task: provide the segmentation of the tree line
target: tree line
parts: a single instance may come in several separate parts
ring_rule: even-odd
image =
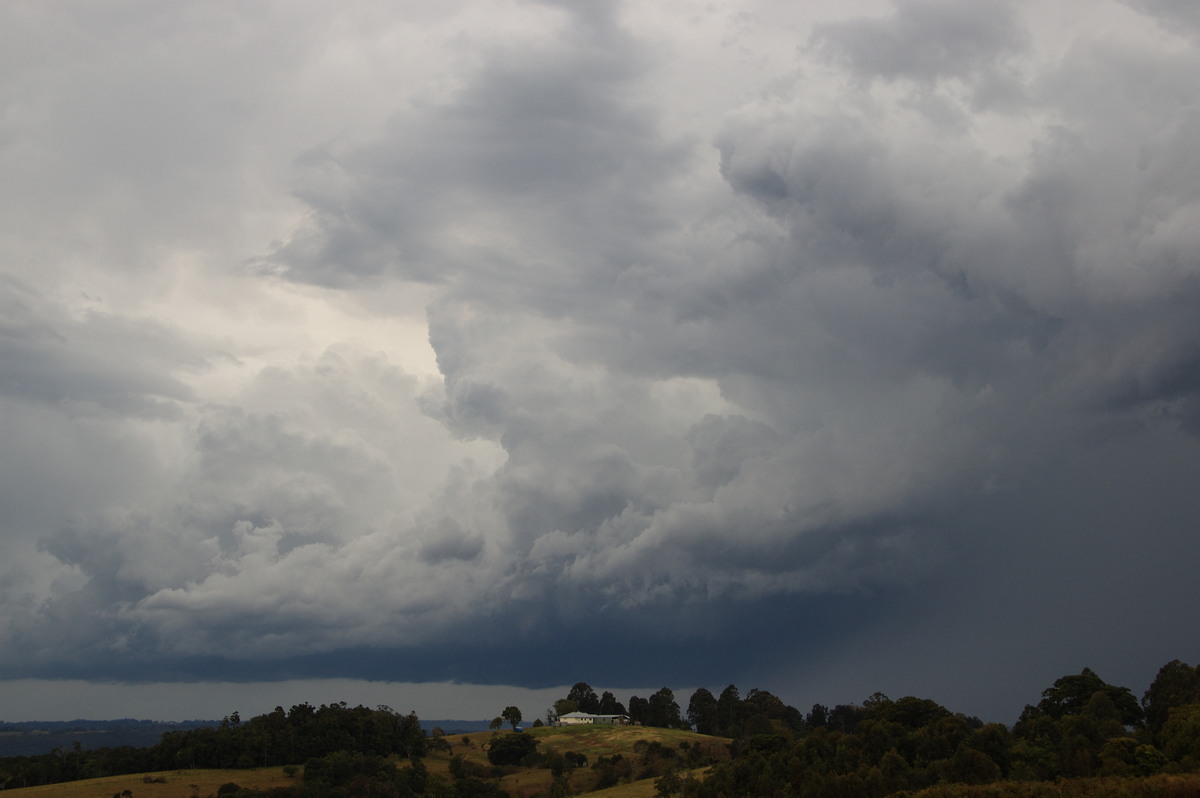
[[[684,713],[667,687],[646,698],[630,697],[628,710],[608,692],[599,696],[586,682],[578,683],[546,713],[548,722],[572,710],[595,714],[627,714],[633,722],[648,726],[684,729],[731,739],[731,761],[714,763],[703,780],[668,772],[659,780],[659,794],[706,798],[743,795],[780,795],[801,798],[876,798],[943,784],[983,785],[1003,780],[1034,782],[1102,776],[1135,777],[1200,770],[1200,669],[1177,660],[1164,665],[1139,701],[1128,688],[1109,684],[1089,668],[1060,678],[1042,692],[1039,702],[1026,706],[1012,728],[954,712],[931,700],[908,696],[894,700],[878,692],[859,704],[815,705],[805,714],[767,691],[755,689],[743,695],[732,683],[717,695],[702,687],[692,693]]]
[[[349,707],[344,702],[314,707],[306,703],[268,713],[242,723],[237,711],[223,719],[220,725],[165,733],[158,744],[145,748],[125,746],[84,750],[76,743],[70,750],[57,749],[48,755],[0,758],[0,789],[31,786],[143,772],[201,768],[238,769],[277,765],[300,765],[342,752],[380,759],[395,757],[417,758],[426,754],[427,740],[415,714],[402,715],[383,705],[374,709],[361,706]]]
[[[658,794],[705,798],[741,795],[784,795],[799,798],[876,798],[946,784],[984,785],[999,781],[1040,782],[1104,776],[1136,778],[1200,770],[1200,670],[1177,660],[1164,665],[1140,701],[1127,688],[1109,684],[1090,669],[1060,678],[1042,692],[1039,702],[1026,707],[1012,728],[956,713],[928,699],[905,697],[893,700],[878,692],[859,704],[814,707],[802,718],[759,698],[766,711],[748,701],[757,690],[738,702],[732,694],[711,701],[711,695],[694,696],[687,715],[697,729],[716,729],[734,737],[734,759],[713,766],[704,780],[675,777],[662,780]]]

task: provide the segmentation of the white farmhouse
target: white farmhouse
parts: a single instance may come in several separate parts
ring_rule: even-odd
[[[629,719],[628,715],[605,715],[584,713],[576,711],[564,714],[559,717],[558,724],[563,726],[570,725],[629,725]]]

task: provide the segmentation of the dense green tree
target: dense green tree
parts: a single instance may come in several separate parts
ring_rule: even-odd
[[[548,713],[548,718],[552,722],[556,721],[564,715],[581,710],[575,701],[564,698],[555,701],[552,709]]]
[[[535,751],[538,743],[534,735],[522,733],[510,733],[494,738],[491,743],[487,755],[489,762],[497,766],[512,765],[518,765],[527,756]]]
[[[685,724],[681,717],[680,709],[674,698],[673,692],[668,687],[662,687],[648,698],[647,716],[644,721],[644,725],[665,728],[684,728]]]
[[[1001,776],[1007,777],[1011,769],[1013,740],[1011,733],[1004,725],[996,723],[989,723],[973,731],[967,744],[972,748],[979,751],[989,757],[997,766],[1000,770]]]
[[[303,780],[305,784],[318,784],[330,787],[344,787],[354,781],[361,779],[394,782],[397,774],[395,764],[383,757],[342,750],[332,753],[323,757],[310,759],[304,766]]]
[[[1161,731],[1162,750],[1168,759],[1181,764],[1184,769],[1200,769],[1200,702],[1171,708]]]
[[[985,784],[998,780],[1001,775],[1000,769],[996,763],[985,754],[963,743],[959,745],[948,764],[942,771],[943,776],[947,781],[968,784]]]
[[[629,715],[632,722],[638,724],[646,724],[649,713],[649,703],[647,699],[634,695],[629,699]]]
[[[951,758],[960,747],[970,739],[972,733],[963,717],[959,716],[947,716],[933,720],[929,723],[914,730],[910,736],[915,764],[923,766],[942,760]]]
[[[679,776],[678,771],[673,769],[668,771],[657,779],[654,784],[656,790],[655,794],[657,798],[670,798],[670,796],[678,795],[683,790],[683,779]]]
[[[687,711],[687,719],[695,731],[704,734],[714,735],[718,733],[717,721],[718,701],[708,689],[701,687],[694,692],[689,700]]]
[[[1080,674],[1063,676],[1043,692],[1038,708],[1054,719],[1069,715],[1081,713],[1096,693],[1104,693],[1113,704],[1123,725],[1132,727],[1142,725],[1143,715],[1141,707],[1129,689],[1108,684],[1087,667]]]
[[[941,718],[951,716],[951,711],[933,701],[907,696],[888,703],[885,707],[879,707],[879,716],[885,720],[897,723],[910,730],[925,726]]]
[[[754,734],[786,732],[799,732],[805,728],[803,715],[793,707],[786,704],[779,698],[768,691],[755,688],[749,691],[742,701],[741,714],[745,720],[743,734],[747,735]]]
[[[1169,711],[1173,708],[1191,704],[1200,703],[1200,668],[1190,666],[1176,659],[1162,666],[1152,683],[1145,693],[1142,700],[1147,729],[1157,738],[1167,720]]]
[[[812,728],[828,726],[829,710],[826,706],[819,704],[814,704],[806,717],[806,724]]]
[[[717,707],[716,728],[721,736],[737,737],[740,732],[740,723],[742,719],[741,706],[741,697],[738,689],[734,684],[729,684],[722,690],[717,700]]]
[[[598,714],[613,715],[623,715],[627,714],[626,709],[622,703],[617,700],[613,693],[609,691],[604,691],[600,697]]]
[[[502,712],[501,716],[503,720],[509,723],[514,731],[522,720],[522,714],[519,708],[515,706],[507,706]]]
[[[879,774],[884,790],[888,793],[909,789],[914,784],[914,777],[912,767],[905,758],[898,753],[896,749],[890,749],[881,756],[878,762]]]
[[[573,686],[567,696],[567,699],[575,702],[579,711],[591,714],[599,714],[600,710],[600,700],[592,687],[586,683],[580,682]]]
[[[867,717],[867,711],[862,707],[856,704],[837,704],[829,711],[827,723],[828,727],[844,733],[853,732],[858,723]]]
[[[1043,697],[1037,706],[1027,706],[1013,729],[1012,774],[1022,778],[1089,777],[1117,767],[1115,758],[1118,748],[1110,746],[1105,759],[1105,747],[1110,739],[1129,736],[1128,726],[1136,725],[1141,719],[1140,707],[1127,689],[1109,685],[1086,668],[1081,674],[1063,677],[1043,693]]]

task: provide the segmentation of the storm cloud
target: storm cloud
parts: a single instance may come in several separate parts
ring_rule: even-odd
[[[86,11],[69,3],[4,9],[0,165],[0,536],[0,677],[149,681],[332,677],[541,686],[574,683],[764,686],[795,704],[858,700],[876,690],[923,694],[1008,722],[1055,677],[1088,666],[1140,690],[1167,659],[1195,660],[1200,614],[1189,600],[1200,465],[1200,27],[1186,3],[862,1],[830,14],[783,4],[476,3],[348,4],[343,11],[198,3]],[[577,644],[625,652],[606,662],[564,652]]]

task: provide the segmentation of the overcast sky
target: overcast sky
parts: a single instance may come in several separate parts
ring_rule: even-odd
[[[48,2],[0,4],[0,720],[121,716],[178,718],[266,712],[279,702],[377,701],[432,717],[490,718],[517,696],[539,715],[557,687],[583,680],[625,699],[635,689],[765,688],[796,706],[857,702],[875,692],[926,697],[1007,724],[1059,676],[1089,667],[1140,694],[1167,660],[1200,661],[1200,80],[1200,6],[1190,0],[904,0],[594,3],[475,0],[300,2]]]

